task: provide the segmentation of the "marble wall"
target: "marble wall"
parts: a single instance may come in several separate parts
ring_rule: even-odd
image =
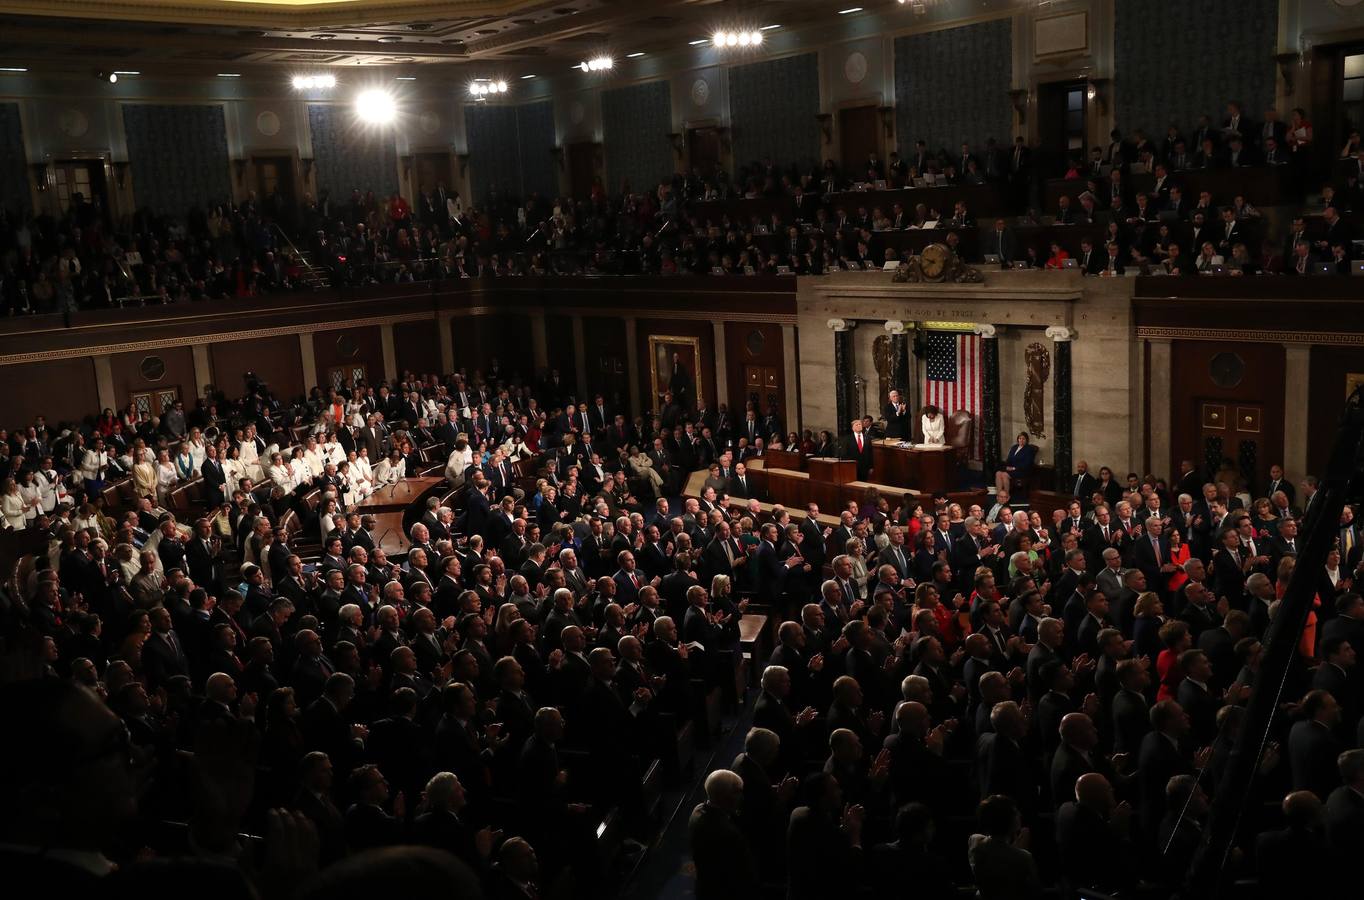
[[[1076,332],[1072,348],[1073,456],[1125,471],[1139,463],[1140,394],[1135,390],[1136,352],[1130,313],[1132,280],[1084,280],[1072,273],[989,272],[983,285],[902,285],[884,279],[872,284],[854,273],[802,280],[798,287],[798,331],[803,427],[817,429],[834,427],[835,401],[832,378],[834,339],[827,322],[835,318],[858,322],[854,337],[854,372],[868,379],[869,406],[879,402],[871,344],[890,318],[906,322],[970,322],[996,325],[1000,339],[1001,441],[1005,447],[1025,425],[1023,390],[1027,374],[1026,347],[1040,341],[1051,351],[1054,347],[1044,329],[1061,324]],[[1051,377],[1044,386],[1046,435],[1038,440],[1042,462],[1052,461],[1055,361]]]

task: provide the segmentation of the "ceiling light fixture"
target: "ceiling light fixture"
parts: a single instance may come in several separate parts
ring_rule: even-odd
[[[118,80],[118,75],[115,73],[102,71],[98,71],[94,74],[97,80],[104,81],[114,85]]]
[[[113,72],[113,74],[121,77],[126,76],[137,76],[141,74],[141,71],[123,70],[117,70]]]
[[[395,80],[402,81],[415,81],[417,77],[413,76],[395,76]]]
[[[782,26],[777,24],[771,24],[769,25],[761,26],[760,31],[766,31],[778,29]]]
[[[224,78],[239,78],[241,77],[239,73],[217,73],[217,77]]]
[[[325,90],[334,88],[337,82],[335,77],[329,74],[317,75],[295,76],[292,79],[292,85],[295,90],[305,90],[320,89]]]
[[[863,10],[863,7],[853,7],[837,11],[839,15],[847,15],[859,12]]]
[[[696,46],[709,43],[711,42],[707,39],[698,39],[687,42],[689,46]]]
[[[506,93],[508,87],[506,82],[501,80],[495,81],[488,79],[475,79],[469,86],[469,93],[473,96],[480,98],[490,95]]]
[[[28,71],[28,69],[24,67],[11,67],[7,66],[5,67],[0,67],[0,72],[13,73],[23,73]]]
[[[721,48],[739,47],[744,48],[760,46],[764,39],[761,30],[723,31],[715,32],[710,41],[713,46]]]
[[[626,55],[626,58],[633,59],[642,57],[646,55],[644,51],[638,51]]]
[[[361,92],[355,99],[355,110],[358,117],[364,122],[376,125],[383,125],[391,123],[396,117],[396,107],[393,96],[386,91],[379,89],[371,89]]]
[[[614,65],[614,61],[612,57],[608,56],[598,56],[585,61],[579,64],[576,68],[585,73],[587,72],[604,71],[612,69]]]
[[[533,79],[537,77],[535,74],[526,74],[521,76],[520,75],[521,80],[526,80]]]

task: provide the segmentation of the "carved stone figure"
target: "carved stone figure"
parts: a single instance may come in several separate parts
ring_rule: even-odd
[[[1027,429],[1035,436],[1045,436],[1044,387],[1050,375],[1051,362],[1049,350],[1041,342],[1029,344],[1025,352],[1027,376],[1024,392],[1024,412]]]

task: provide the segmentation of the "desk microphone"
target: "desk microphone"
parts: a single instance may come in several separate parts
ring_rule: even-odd
[[[385,537],[392,531],[391,527],[384,532],[375,544],[376,548],[382,548],[382,542]]]
[[[395,481],[392,486],[390,492],[390,499],[394,498],[396,493],[396,489],[399,483],[399,482]]]

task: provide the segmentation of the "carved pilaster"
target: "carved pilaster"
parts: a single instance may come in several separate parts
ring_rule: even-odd
[[[829,319],[827,325],[834,333],[834,372],[837,427],[838,434],[842,434],[850,430],[850,424],[855,406],[854,385],[852,324],[841,319]]]

